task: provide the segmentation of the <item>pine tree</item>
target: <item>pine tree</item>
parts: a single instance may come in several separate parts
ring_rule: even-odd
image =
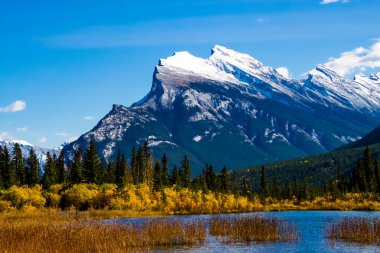
[[[291,199],[292,195],[291,184],[289,180],[287,179],[285,183],[285,185],[283,191],[283,198],[287,199]]]
[[[3,173],[4,187],[7,188],[8,188],[17,183],[17,176],[15,168],[13,165],[9,152],[6,146],[5,146],[3,150]]]
[[[27,182],[29,186],[33,186],[39,183],[40,179],[40,165],[37,157],[33,148],[32,148],[29,153],[29,156],[27,160],[28,179]]]
[[[107,172],[107,182],[110,183],[116,183],[115,169],[115,165],[114,161],[110,161],[108,165]]]
[[[375,174],[373,161],[371,156],[371,152],[368,146],[364,151],[363,158],[363,165],[365,172],[365,176],[367,184],[367,190],[371,192],[375,192],[376,189]]]
[[[99,184],[99,185],[104,183],[106,179],[107,174],[106,170],[106,166],[104,162],[101,160],[100,159],[100,163],[99,167],[100,165],[98,172],[97,177],[95,181],[95,183]]]
[[[168,186],[170,183],[169,167],[169,163],[168,159],[166,155],[166,153],[164,153],[162,159],[161,158],[162,172],[162,178],[163,184],[164,186]]]
[[[251,188],[249,184],[248,180],[245,176],[242,180],[241,193],[242,196],[247,196],[245,197],[251,198],[253,193],[252,194]]]
[[[125,172],[123,171],[122,158],[120,150],[118,150],[117,158],[116,159],[115,176],[115,181],[117,185],[122,186],[124,185],[124,178]]]
[[[213,166],[211,165],[206,164],[205,169],[205,179],[208,190],[215,192],[217,188],[217,179],[216,174],[213,169]]]
[[[95,183],[99,184],[102,180],[101,175],[102,177],[101,172],[103,168],[99,157],[96,148],[95,143],[93,139],[92,138],[85,152],[85,154],[83,160],[83,177],[85,182],[90,183]]]
[[[122,155],[119,162],[116,163],[118,163],[116,169],[116,181],[119,186],[123,186],[127,184],[128,183],[132,183],[132,176],[130,171],[127,165],[127,163],[124,155]]]
[[[49,189],[51,185],[53,185],[57,183],[58,181],[58,174],[55,161],[55,156],[51,156],[49,151],[48,150],[46,157],[47,155],[46,162],[42,182],[45,189]]]
[[[299,198],[299,194],[298,181],[296,177],[294,177],[293,182],[293,187],[292,191],[293,197],[294,195],[297,199]]]
[[[74,159],[70,169],[70,182],[74,184],[81,183],[82,183],[83,179],[83,167],[82,150],[80,147],[74,154]]]
[[[263,200],[264,199],[269,195],[268,189],[268,185],[265,170],[264,166],[261,167],[260,180],[260,196]]]
[[[300,199],[309,199],[310,195],[309,194],[309,188],[308,181],[306,176],[303,177],[303,178],[300,194]]]
[[[3,150],[4,151],[2,146],[0,146],[0,188],[1,190],[4,186],[4,183],[3,176],[5,168],[3,167],[5,166],[4,163],[4,154]]]
[[[144,177],[143,183],[151,183],[153,178],[153,171],[152,156],[148,146],[148,144],[149,143],[145,142],[143,148],[143,173]]]
[[[230,178],[230,174],[225,165],[221,171],[220,178],[220,188],[221,192],[226,193],[230,192],[230,183],[231,179]]]
[[[380,193],[380,168],[378,160],[376,159],[374,162],[375,177],[376,179],[376,192],[379,193]]]
[[[130,163],[132,177],[133,179],[133,184],[137,185],[139,181],[139,177],[138,164],[136,151],[135,146],[133,146],[131,154],[131,165]]]
[[[190,176],[191,171],[190,162],[188,158],[186,154],[181,162],[180,170],[179,171],[179,175],[182,187],[189,188],[190,186],[190,181],[191,183]]]
[[[179,183],[179,174],[177,166],[174,166],[173,171],[172,169],[172,174],[171,181],[172,185],[175,185],[180,186]]]
[[[64,150],[62,149],[59,156],[57,160],[56,166],[57,170],[58,183],[63,184],[61,183],[65,183],[67,178],[66,174],[65,165],[65,159]]]
[[[278,179],[276,176],[273,180],[272,184],[272,188],[271,193],[272,197],[279,199],[281,199],[280,192],[278,184]]]
[[[22,185],[26,184],[26,170],[22,153],[20,146],[17,142],[14,146],[13,153],[13,160],[12,158],[13,165],[15,169],[17,177],[16,182],[18,185]]]
[[[163,172],[161,164],[159,160],[157,161],[156,162],[154,167],[153,180],[153,190],[156,191],[161,191],[163,187],[164,183],[163,180]]]
[[[138,177],[137,184],[143,183],[145,180],[144,166],[145,167],[143,152],[142,147],[140,146],[137,153],[136,157],[137,165],[137,173]]]

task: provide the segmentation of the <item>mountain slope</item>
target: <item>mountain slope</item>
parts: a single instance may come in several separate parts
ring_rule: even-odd
[[[380,126],[379,126],[369,133],[363,137],[358,140],[343,146],[338,149],[339,150],[355,148],[359,147],[363,147],[380,143]]]
[[[380,98],[374,89],[368,89],[368,85],[362,82],[350,81],[321,65],[310,71],[304,79],[298,80],[287,79],[271,67],[266,66],[252,57],[221,46],[214,46],[210,59],[204,59],[196,57],[187,52],[179,52],[166,59],[161,59],[154,72],[151,91],[140,101],[129,107],[114,105],[112,109],[93,129],[65,148],[70,156],[76,148],[86,146],[91,138],[95,140],[98,148],[105,159],[113,158],[118,149],[128,155],[134,145],[140,145],[147,141],[156,158],[167,152],[173,163],[178,163],[185,153],[189,155],[194,168],[193,173],[197,174],[206,161],[218,167],[225,165],[231,168],[237,168],[329,151],[358,138],[380,123],[377,117],[380,111]],[[379,84],[372,83],[373,87]]]

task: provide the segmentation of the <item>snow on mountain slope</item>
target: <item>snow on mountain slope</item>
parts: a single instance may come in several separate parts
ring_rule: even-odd
[[[357,76],[352,82],[322,65],[309,72],[306,77],[300,80],[287,79],[274,69],[249,56],[221,46],[215,46],[210,57],[206,59],[196,57],[187,52],[181,52],[165,59],[161,59],[155,69],[151,91],[141,100],[129,107],[117,105],[90,131],[80,137],[77,141],[66,146],[69,156],[79,147],[85,148],[92,137],[94,139],[100,152],[105,159],[113,158],[119,149],[127,155],[133,147],[147,142],[151,148],[155,157],[160,157],[165,151],[172,159],[172,164],[177,162],[187,153],[195,167],[194,173],[200,170],[204,163],[208,162],[220,167],[227,164],[231,169],[328,151],[358,138],[380,123],[380,96],[378,87],[380,74],[375,74],[368,78]]]
[[[58,147],[54,149],[48,149],[39,147],[28,142],[23,140],[4,140],[0,139],[0,146],[2,147],[6,146],[7,147],[9,152],[12,154],[14,147],[14,146],[17,142],[20,146],[24,159],[27,159],[29,156],[30,150],[33,148],[40,164],[42,170],[44,166],[46,161],[46,155],[48,151],[49,151],[51,155],[55,154],[58,155],[61,151],[63,147],[63,146]]]

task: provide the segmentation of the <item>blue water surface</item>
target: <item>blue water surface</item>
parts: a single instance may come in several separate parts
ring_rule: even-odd
[[[260,253],[271,252],[304,252],[308,253],[315,252],[327,253],[332,252],[380,252],[380,247],[373,245],[366,245],[343,243],[334,243],[325,238],[325,229],[329,222],[337,221],[345,217],[376,217],[380,218],[380,212],[360,211],[286,211],[282,212],[264,212],[254,213],[232,214],[222,214],[222,216],[248,216],[253,215],[274,216],[281,220],[291,222],[295,224],[299,233],[299,240],[295,242],[285,242],[243,245],[225,244],[217,241],[215,237],[208,235],[207,239],[204,245],[197,247],[186,248],[186,247],[158,250],[155,252],[200,252],[210,253],[247,252],[256,252]],[[210,217],[219,215],[186,215],[184,216],[169,216],[168,219],[177,219],[187,221],[202,219],[208,220]],[[122,222],[120,223],[142,222],[153,218],[135,218],[131,219],[117,219],[107,220],[107,222]]]

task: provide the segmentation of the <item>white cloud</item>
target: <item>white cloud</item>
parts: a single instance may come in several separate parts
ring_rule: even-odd
[[[11,133],[3,131],[4,132],[0,132],[0,139],[7,140],[12,140],[14,139]]]
[[[258,23],[262,23],[266,20],[263,18],[259,18],[255,21]]]
[[[292,76],[289,72],[288,68],[284,67],[280,67],[276,69],[276,71],[286,78],[292,78]]]
[[[58,136],[68,136],[68,133],[62,132],[56,132],[55,135]]]
[[[47,138],[44,136],[38,140],[40,141],[38,142],[42,143],[46,143],[47,142]]]
[[[16,101],[13,103],[5,107],[0,108],[0,112],[15,112],[22,111],[26,109],[26,104],[25,102],[20,100],[21,101]]]
[[[94,117],[92,116],[86,116],[85,115],[84,120],[89,121],[90,121],[94,120]]]
[[[358,71],[360,72],[364,72],[369,69],[374,69],[380,67],[380,40],[378,40],[372,45],[371,45],[369,49],[363,47],[359,47],[351,51],[347,51],[342,53],[339,57],[335,58],[330,58],[328,62],[324,64],[329,68],[344,76],[351,74]]]
[[[338,3],[347,3],[350,1],[348,0],[321,0],[323,1],[319,3],[321,4],[325,4]]]
[[[27,132],[28,130],[28,128],[26,127],[22,127],[15,129],[19,132]]]

